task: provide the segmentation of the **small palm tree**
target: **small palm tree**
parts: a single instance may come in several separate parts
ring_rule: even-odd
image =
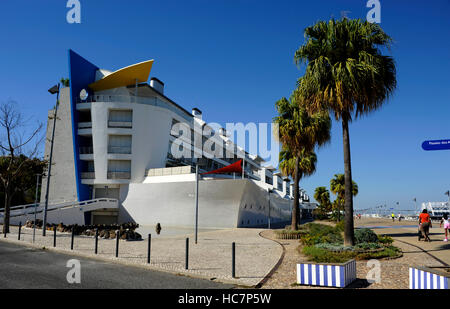
[[[326,187],[322,186],[315,188],[315,190],[314,197],[316,201],[318,201],[320,205],[319,207],[319,211],[324,214],[328,213],[331,210],[330,193]]]
[[[333,19],[328,22],[321,21],[304,30],[306,41],[295,53],[295,59],[297,63],[307,63],[305,75],[298,81],[299,89],[298,93],[310,112],[326,109],[334,113],[336,119],[342,122],[345,177],[345,220],[344,241],[345,245],[354,245],[352,182],[350,150],[349,124],[353,119],[372,112],[380,108],[385,101],[391,96],[396,87],[396,70],[393,58],[382,54],[383,49],[391,47],[392,39],[382,29],[379,25],[365,21],[344,18],[337,21]]]
[[[344,174],[335,174],[333,179],[330,180],[330,188],[332,193],[336,195],[337,195],[335,203],[338,214],[338,221],[340,221],[340,212],[343,204],[344,206],[345,204],[345,178]],[[352,180],[352,196],[356,196],[358,193],[358,186],[356,182]]]
[[[283,98],[276,102],[276,107],[279,115],[273,119],[279,125],[279,139],[283,145],[283,149],[288,153],[280,153],[281,162],[285,161],[286,167],[291,166],[290,172],[286,169],[285,175],[293,175],[294,181],[294,199],[293,212],[295,212],[292,217],[292,229],[297,230],[299,207],[299,183],[301,176],[295,169],[301,169],[302,160],[306,160],[313,151],[316,145],[321,146],[328,142],[330,137],[331,120],[327,111],[321,111],[310,115],[302,105],[300,101],[293,96],[290,100]],[[304,171],[306,176],[308,168],[305,163]]]
[[[280,169],[283,175],[287,176],[291,176],[294,180],[294,204],[292,209],[292,213],[291,228],[296,230],[297,226],[300,222],[300,212],[299,201],[298,196],[295,203],[295,192],[297,189],[297,195],[300,181],[303,177],[308,176],[314,174],[316,169],[317,157],[314,152],[309,152],[304,149],[297,156],[284,145],[280,155]]]

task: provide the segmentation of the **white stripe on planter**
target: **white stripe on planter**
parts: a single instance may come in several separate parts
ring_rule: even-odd
[[[422,269],[410,268],[409,271],[409,279],[410,283],[409,285],[410,289],[448,289],[447,283],[450,278],[450,276],[435,274],[437,273],[433,273],[433,270],[427,271],[427,269],[423,270]]]

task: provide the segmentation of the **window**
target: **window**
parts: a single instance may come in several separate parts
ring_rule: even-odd
[[[108,123],[108,127],[115,128],[131,128],[132,126],[132,110],[109,110]]]
[[[130,179],[131,177],[131,161],[129,160],[108,160],[108,169],[107,178],[110,179]]]
[[[132,144],[132,136],[130,135],[109,135],[108,149],[108,153],[115,154],[131,154]]]

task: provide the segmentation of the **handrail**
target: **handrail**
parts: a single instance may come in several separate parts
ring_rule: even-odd
[[[107,202],[118,203],[118,199],[106,198],[98,198],[96,199],[89,200],[78,202],[80,201],[75,201],[48,205],[47,211],[50,211],[60,209],[73,208],[80,207],[88,205],[99,202]],[[43,211],[42,206],[40,210],[37,209],[42,205],[42,203],[32,204],[20,205],[11,207],[9,211],[13,211],[22,209],[24,211],[20,214],[11,215],[11,217],[34,213],[34,209],[36,204],[36,212],[38,213]],[[0,208],[0,216],[3,216],[4,208]],[[27,210],[32,207],[31,211],[24,212]]]

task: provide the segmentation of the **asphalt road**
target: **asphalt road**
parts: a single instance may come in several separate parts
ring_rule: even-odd
[[[135,267],[122,265],[84,258],[16,245],[0,241],[0,289],[36,289],[40,288],[53,289],[70,289],[75,288],[106,289],[113,288],[120,289],[124,288],[133,289],[184,289],[233,288],[233,286],[202,279],[191,278]],[[66,266],[69,259],[76,259],[80,261],[80,283],[69,284],[66,278],[68,273],[72,268]]]

